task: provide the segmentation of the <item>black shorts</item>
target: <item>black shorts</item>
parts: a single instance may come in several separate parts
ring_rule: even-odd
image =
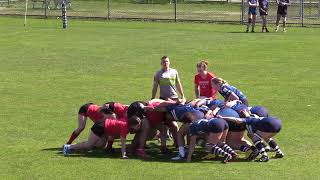
[[[99,121],[95,123],[94,124],[91,128],[91,131],[96,135],[99,137],[101,137],[105,134],[104,129],[105,131],[105,121],[107,120],[103,120]]]
[[[259,9],[259,12],[260,16],[267,15],[269,15],[263,11]],[[265,10],[266,12],[268,11],[266,10]]]
[[[287,15],[287,6],[278,6],[277,13],[277,14],[283,16],[281,17],[286,17]]]
[[[245,124],[237,124],[233,122],[228,121],[229,129],[229,131],[234,132],[241,132],[246,130],[246,128]]]

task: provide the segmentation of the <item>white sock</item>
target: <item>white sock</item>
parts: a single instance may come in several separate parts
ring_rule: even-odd
[[[181,157],[185,157],[185,151],[183,146],[179,146],[178,150],[179,148],[179,154]]]

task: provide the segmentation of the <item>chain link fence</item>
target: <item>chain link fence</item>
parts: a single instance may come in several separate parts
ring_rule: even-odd
[[[246,0],[68,0],[67,3],[68,12],[67,13],[69,17],[84,18],[120,19],[135,19],[158,20],[185,21],[197,21],[220,22],[236,23],[241,24],[246,23],[248,6]],[[291,0],[291,4],[288,8],[288,23],[301,26],[320,25],[320,0]],[[28,16],[39,16],[47,18],[61,16],[61,0],[28,0]],[[0,0],[0,15],[24,15],[26,3],[26,0]],[[268,19],[270,23],[274,23],[276,17],[277,5],[275,0],[271,0],[270,2]]]

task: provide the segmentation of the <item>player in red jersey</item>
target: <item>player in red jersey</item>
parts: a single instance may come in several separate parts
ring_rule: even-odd
[[[110,114],[114,113],[116,118],[117,119],[127,121],[127,113],[128,105],[123,104],[116,102],[108,102],[103,104],[100,111],[104,113],[105,114]],[[114,150],[112,147],[115,137],[109,136],[108,139],[106,150],[106,152],[107,152],[111,153],[115,151]]]
[[[116,137],[120,136],[121,146],[121,158],[127,158],[126,153],[126,137],[128,133],[128,124],[126,121],[117,119],[106,119],[99,121],[94,124],[91,129],[91,132],[88,138],[88,141],[80,143],[74,144],[65,144],[63,150],[64,155],[68,155],[70,154],[72,150],[87,150],[92,148],[95,147],[101,148],[105,146],[106,141],[106,137],[111,136]]]
[[[98,105],[91,103],[87,103],[80,107],[78,114],[78,128],[75,130],[74,130],[66,144],[71,144],[80,134],[84,129],[86,125],[86,121],[88,117],[95,123],[96,122],[105,118],[116,118],[114,114],[112,112],[106,113],[102,113],[101,111],[101,107]]]
[[[118,120],[119,119],[126,119],[127,117],[127,113],[128,105],[123,104],[116,102],[107,102],[102,105],[101,111],[107,114],[110,112],[116,113],[115,114]]]
[[[205,98],[216,99],[218,98],[217,94],[217,90],[213,89],[211,83],[212,83],[211,80],[216,77],[215,74],[207,71],[208,67],[208,62],[204,60],[201,60],[197,65],[197,70],[198,74],[196,74],[194,78],[194,82],[195,86],[194,85],[196,99],[197,98],[198,98],[202,99]]]
[[[167,153],[168,151],[166,144],[167,126],[165,120],[165,113],[162,112],[150,111],[152,108],[152,110],[166,101],[159,99],[154,99],[148,102],[139,101],[132,103],[129,107],[128,114],[129,120],[128,118],[129,129],[130,133],[135,133],[135,136],[131,144],[131,151],[135,151],[138,156],[145,157],[145,154],[144,150],[146,141],[150,140],[154,138],[158,130],[160,131],[160,135],[161,143],[160,149],[162,153]]]

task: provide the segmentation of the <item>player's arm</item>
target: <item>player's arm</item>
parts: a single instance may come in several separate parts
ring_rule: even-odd
[[[202,105],[206,105],[206,101],[208,100],[205,99],[202,99],[198,100],[195,104],[196,107],[200,107]]]
[[[190,138],[189,149],[187,158],[187,162],[191,162],[192,156],[195,148],[196,142],[197,135],[196,137],[196,135],[192,135]]]
[[[120,137],[121,145],[121,159],[127,159],[128,157],[126,155],[126,137],[122,136]]]
[[[232,92],[228,95],[228,99],[227,97],[226,102],[237,100],[239,100],[239,97],[233,92]]]
[[[230,117],[224,117],[219,115],[216,117],[221,118],[227,121],[237,123],[235,124],[240,124],[245,122],[244,119],[240,118]]]
[[[80,134],[84,129],[86,125],[87,116],[86,116],[82,114],[78,114],[78,128],[75,130],[74,130],[66,144],[71,144]]]
[[[181,96],[181,99],[185,99],[185,98],[182,85],[178,74],[177,72],[176,79],[176,83],[177,89]]]
[[[158,85],[159,85],[159,81],[157,77],[157,75],[155,75],[154,78],[153,84],[152,95],[151,99],[154,99],[157,93]]]
[[[197,85],[195,82],[194,86],[194,90],[196,98],[199,98],[200,95],[198,83]]]

